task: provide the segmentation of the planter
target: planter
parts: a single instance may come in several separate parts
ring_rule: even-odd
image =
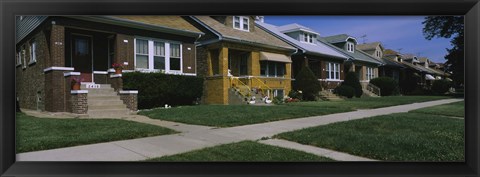
[[[115,74],[122,74],[122,69],[118,68],[115,69]]]
[[[80,90],[81,84],[77,82],[78,83],[72,84],[72,90]]]

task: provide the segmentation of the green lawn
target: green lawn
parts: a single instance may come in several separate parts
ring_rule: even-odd
[[[443,96],[394,96],[390,97],[370,98],[358,98],[342,101],[329,101],[307,102],[290,103],[286,104],[270,106],[231,105],[209,105],[187,106],[178,107],[170,109],[157,109],[142,111],[139,114],[147,116],[151,118],[192,124],[222,127],[227,127],[266,122],[303,117],[331,114],[335,113],[353,111],[357,109],[361,109],[376,108],[397,105],[419,102],[450,98]]]
[[[251,141],[243,141],[236,143],[228,144],[197,150],[185,153],[157,158],[150,159],[146,161],[187,161],[191,162],[206,161],[237,161],[235,162],[244,161],[261,161],[265,162],[268,161],[272,162],[285,161],[291,162],[300,161],[334,161],[331,159],[300,151],[262,144]]]
[[[16,115],[17,125],[16,129],[17,141],[16,148],[18,153],[42,150],[81,145],[120,140],[130,139],[176,133],[174,130],[169,129],[152,125],[134,122],[122,120],[108,119],[66,119],[38,118],[29,116],[23,113],[19,113]]]
[[[464,101],[459,101],[461,102],[456,102],[448,104],[430,107],[419,109],[411,111],[411,112],[418,113],[431,114],[444,116],[463,117],[465,116],[465,112]]]
[[[321,147],[369,158],[388,161],[464,161],[464,121],[460,119],[454,119],[435,115],[414,113],[398,113],[394,114],[374,117],[365,119],[342,122],[290,132],[280,134],[275,137],[310,145]]]

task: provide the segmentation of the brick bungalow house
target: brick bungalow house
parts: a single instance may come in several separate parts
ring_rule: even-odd
[[[383,63],[369,55],[369,54],[362,51],[357,48],[358,43],[356,39],[352,36],[345,34],[341,34],[339,35],[329,36],[320,38],[320,40],[328,44],[336,47],[336,49],[349,57],[349,61],[345,63],[345,71],[358,73],[357,74],[363,89],[365,93],[369,93],[365,91],[372,91],[372,87],[375,87],[371,84],[369,84],[369,80],[378,77],[378,67],[384,64]],[[374,90],[378,90],[378,88],[374,88]]]
[[[384,64],[378,68],[379,72],[378,71],[379,76],[384,77],[390,77],[394,79],[398,82],[400,79],[401,74],[400,74],[405,67],[399,63],[395,62],[392,61],[393,57],[398,57],[395,55],[385,55],[384,50],[385,50],[383,46],[380,42],[371,42],[373,43],[358,44],[356,48],[370,55]]]
[[[255,25],[256,16],[191,16],[189,21],[206,34],[197,41],[197,74],[202,77],[205,77],[204,94],[202,101],[207,104],[242,104],[254,97],[256,103],[264,102],[261,98],[267,96],[271,98],[278,96],[282,97],[287,94],[291,89],[291,60],[290,55],[295,52],[295,48],[272,35]]]
[[[348,59],[349,57],[338,51],[331,46],[325,44],[317,40],[320,36],[320,34],[309,28],[298,24],[289,24],[282,26],[277,26],[257,21],[257,26],[265,30],[293,46],[297,48],[297,50],[292,56],[292,78],[294,78],[301,68],[306,65],[312,70],[320,81],[323,90],[333,89],[339,85],[343,81],[345,76],[344,69],[344,64]]]
[[[124,114],[137,109],[137,91],[122,91],[122,74],[114,74],[112,67],[113,63],[125,64],[123,72],[136,71],[142,71],[146,72],[157,71],[174,74],[196,75],[196,63],[195,58],[196,48],[194,43],[204,33],[188,22],[182,17],[174,16],[25,16],[17,16],[16,41],[16,85],[17,95],[21,108],[43,110],[51,112],[70,112],[83,114],[96,115],[111,113],[119,113]],[[79,77],[83,79],[82,90],[71,90],[70,81],[71,77]]]

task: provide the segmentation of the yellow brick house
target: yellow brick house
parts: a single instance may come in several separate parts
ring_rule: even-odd
[[[199,37],[197,41],[197,75],[205,78],[204,87],[203,102],[207,104],[245,104],[252,100],[258,103],[265,102],[265,96],[270,100],[276,97],[282,97],[288,94],[291,89],[291,56],[296,50],[295,48],[263,30],[255,26],[256,16],[191,16],[189,21],[206,34]]]

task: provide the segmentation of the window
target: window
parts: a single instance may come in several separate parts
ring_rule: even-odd
[[[303,33],[302,34],[302,38],[301,42],[309,43],[314,44],[316,39],[316,35],[315,34]]]
[[[22,64],[22,58],[21,51],[17,52],[17,66]]]
[[[374,78],[374,69],[370,67],[367,67],[367,71],[366,76],[367,80],[370,80]]]
[[[284,98],[284,90],[282,89],[274,89],[273,92],[273,98],[277,97]]]
[[[347,42],[347,51],[353,53],[354,53],[354,44],[350,42]]]
[[[328,62],[326,66],[327,78],[327,79],[332,80],[339,80],[340,78],[340,65],[341,64],[337,63]]]
[[[284,77],[285,73],[285,67],[286,67],[285,63],[280,62],[264,61],[260,61],[260,72],[261,76],[272,77]]]
[[[181,44],[162,41],[158,40],[140,39],[135,39],[135,68],[142,70],[148,70],[170,72],[182,72],[182,63]]]
[[[26,54],[25,49],[22,49],[21,56],[23,60],[23,68],[26,68],[27,67],[26,58]]]
[[[30,48],[30,59],[29,64],[35,63],[37,61],[36,58],[36,51],[37,45],[35,41],[33,41],[32,43],[31,41]]]
[[[233,19],[233,25],[234,29],[237,29],[245,31],[249,31],[249,17],[245,16],[234,16]]]

